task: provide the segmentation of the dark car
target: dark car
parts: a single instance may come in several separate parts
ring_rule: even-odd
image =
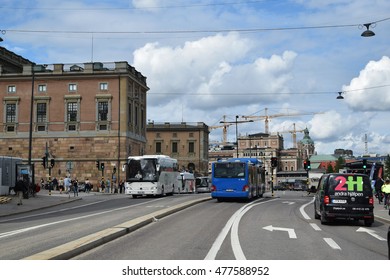
[[[365,226],[371,226],[374,221],[374,212],[373,214],[374,202],[373,193],[368,175],[362,174],[351,174],[331,173],[323,175],[320,179],[314,201],[314,215],[316,219],[321,219],[321,223],[324,224],[338,218],[360,220],[364,220]]]
[[[211,178],[209,177],[198,177],[195,179],[196,191],[197,192],[199,193],[204,192],[211,192]]]

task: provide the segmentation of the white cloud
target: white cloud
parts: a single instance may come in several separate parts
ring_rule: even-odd
[[[353,79],[352,80],[349,85],[343,87],[343,91],[346,91],[345,97],[345,101],[353,110],[360,111],[386,111],[390,110],[390,58],[386,56],[377,61],[370,61],[362,71],[361,69],[359,76]]]

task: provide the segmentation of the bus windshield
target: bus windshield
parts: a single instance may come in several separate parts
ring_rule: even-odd
[[[156,159],[147,159],[141,158],[143,159],[130,159],[128,163],[129,173],[128,181],[139,181],[141,180],[146,181],[156,181],[158,178],[158,174],[156,166]]]
[[[215,163],[214,168],[214,178],[245,178],[245,163],[239,162],[223,162],[221,163]]]

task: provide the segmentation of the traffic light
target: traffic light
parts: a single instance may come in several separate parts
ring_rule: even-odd
[[[46,168],[47,158],[45,155],[43,158],[42,156],[42,165],[45,169]]]
[[[100,169],[103,170],[104,170],[104,163],[100,163]]]
[[[55,159],[52,158],[50,161],[50,165],[52,169],[53,168],[55,164]]]
[[[363,169],[366,170],[367,166],[367,159],[363,159]]]
[[[278,166],[278,162],[277,157],[271,157],[271,167],[275,168],[276,167]]]
[[[304,168],[307,172],[308,171],[311,169],[311,164],[309,160],[304,160],[303,164],[304,162]]]
[[[100,168],[100,162],[98,161],[96,161],[96,166],[99,171]]]

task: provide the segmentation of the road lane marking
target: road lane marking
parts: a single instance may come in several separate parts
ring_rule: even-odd
[[[326,243],[333,249],[337,250],[341,250],[341,247],[331,238],[323,238]]]
[[[314,196],[311,202],[310,200],[310,202],[305,204],[300,207],[300,211],[302,215],[306,220],[310,220],[311,219],[306,213],[304,209],[305,207],[314,202]]]
[[[218,253],[225,239],[232,227],[234,223],[236,223],[235,228],[232,234],[231,239],[234,243],[232,246],[235,256],[246,259],[242,251],[238,237],[238,224],[243,214],[244,214],[250,209],[254,206],[257,205],[269,202],[274,201],[273,199],[271,200],[263,201],[259,203],[255,203],[259,201],[254,201],[250,203],[245,205],[239,209],[232,215],[219,234],[213,244],[205,258],[205,260],[215,260],[216,256]],[[249,207],[245,212],[244,210]],[[237,223],[236,221],[237,218]]]
[[[96,216],[103,214],[119,211],[141,205],[153,202],[154,201],[146,201],[148,202],[143,202],[141,203],[123,207],[104,211],[99,212],[87,215],[75,217],[76,218],[71,218],[54,222],[43,224],[25,228],[20,229],[2,233],[0,233],[0,239],[6,237],[33,230],[40,228],[54,225],[71,221],[79,220]],[[56,212],[60,212],[58,211],[53,211]],[[44,215],[42,214],[37,214],[40,215]]]
[[[310,223],[311,227],[316,231],[321,231],[321,229],[318,225],[314,223]]]
[[[361,227],[355,231],[358,232],[363,232],[367,233],[377,239],[381,241],[385,241],[388,239],[383,238],[377,234],[376,235],[376,231],[369,229]]]
[[[292,239],[296,239],[297,237],[297,236],[294,229],[288,228],[274,227],[271,225],[267,226],[262,228],[264,229],[272,232],[275,230],[280,231],[284,231],[288,232],[289,238]]]

